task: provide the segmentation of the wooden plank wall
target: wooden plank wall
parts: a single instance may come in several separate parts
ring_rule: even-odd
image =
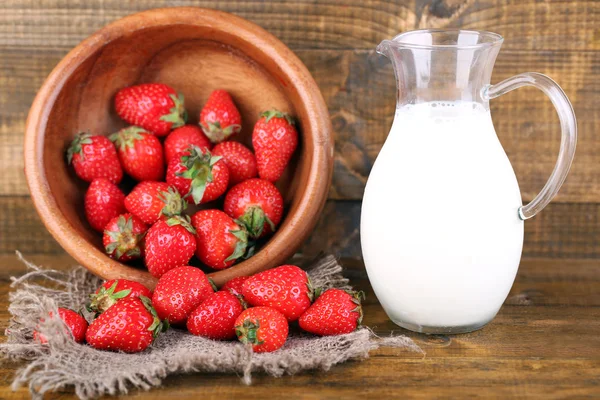
[[[27,254],[48,254],[62,251],[42,226],[32,207],[23,173],[22,137],[29,106],[45,78],[62,57],[81,40],[108,23],[136,11],[165,6],[202,6],[232,12],[263,26],[291,47],[306,64],[318,83],[328,104],[336,136],[334,180],[328,204],[315,233],[305,246],[306,253],[329,249],[349,257],[360,257],[359,235],[360,199],[371,166],[384,142],[393,117],[395,85],[391,67],[387,60],[374,54],[374,48],[381,40],[406,30],[437,27],[456,27],[495,31],[506,38],[494,70],[493,83],[520,72],[537,71],[549,75],[562,85],[573,103],[578,118],[579,140],[576,159],[567,182],[551,206],[526,224],[525,256],[546,257],[599,258],[600,216],[600,81],[600,2],[592,0],[571,1],[501,0],[423,0],[377,1],[368,0],[284,1],[234,0],[230,1],[88,0],[3,0],[0,4],[0,255],[10,254],[17,248]],[[549,101],[534,89],[520,89],[492,102],[492,111],[497,132],[519,178],[524,201],[531,200],[552,171],[560,139],[558,120]]]

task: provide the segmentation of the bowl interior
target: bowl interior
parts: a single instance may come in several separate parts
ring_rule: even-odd
[[[113,97],[120,88],[143,82],[159,82],[166,83],[185,96],[185,105],[189,115],[188,123],[197,124],[200,111],[212,89],[224,89],[230,92],[242,115],[242,131],[237,139],[250,146],[252,129],[261,111],[273,108],[288,112],[299,117],[299,130],[302,131],[302,115],[297,115],[293,95],[280,77],[246,52],[242,41],[239,37],[204,26],[175,24],[163,26],[148,27],[129,32],[106,44],[87,56],[69,76],[59,92],[49,113],[43,137],[43,165],[50,192],[63,216],[79,235],[92,246],[101,249],[101,236],[90,228],[83,213],[83,197],[88,184],[78,179],[65,161],[65,150],[78,131],[89,131],[95,134],[108,135],[126,126],[114,112]],[[299,193],[306,183],[306,173],[302,173],[311,162],[311,154],[306,151],[301,133],[300,146],[279,184],[287,205],[287,215],[294,214]],[[280,229],[287,223],[285,217]]]

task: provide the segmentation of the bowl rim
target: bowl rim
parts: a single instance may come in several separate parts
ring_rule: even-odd
[[[326,104],[316,83],[307,68],[287,46],[274,36],[254,23],[232,14],[221,11],[196,7],[173,7],[148,10],[130,15],[113,22],[91,35],[76,46],[57,64],[36,95],[29,112],[25,127],[24,158],[26,178],[34,205],[42,221],[55,240],[76,260],[93,273],[105,279],[125,278],[138,281],[153,289],[157,280],[147,272],[110,259],[105,253],[82,238],[62,213],[51,193],[44,167],[43,148],[47,122],[59,93],[73,72],[93,54],[107,44],[138,29],[179,24],[205,26],[217,29],[243,40],[244,44],[263,54],[278,67],[278,71],[298,97],[297,101],[293,101],[294,106],[303,105],[306,116],[303,120],[302,140],[306,141],[308,135],[304,135],[304,130],[310,129],[312,133],[312,156],[305,190],[293,214],[286,215],[286,223],[257,254],[246,260],[229,268],[208,274],[218,286],[235,276],[250,275],[280,264],[293,255],[297,248],[289,245],[290,241],[303,242],[313,229],[326,201],[333,174],[333,143],[332,128]]]

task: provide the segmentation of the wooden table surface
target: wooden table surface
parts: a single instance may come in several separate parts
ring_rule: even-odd
[[[342,259],[354,286],[367,292],[364,323],[383,336],[393,333],[407,334],[426,352],[425,356],[399,349],[385,348],[372,352],[370,359],[349,362],[333,367],[329,372],[317,371],[278,378],[261,375],[254,375],[252,386],[246,387],[236,375],[198,374],[174,376],[165,379],[163,387],[147,392],[133,391],[130,397],[148,399],[199,397],[206,399],[249,398],[310,398],[332,399],[362,397],[442,398],[446,397],[465,398],[474,397],[568,399],[599,397],[600,390],[600,261],[531,259],[522,262],[515,285],[495,320],[481,330],[468,334],[451,336],[415,334],[398,328],[386,316],[371,290],[360,262]],[[29,396],[25,387],[13,393],[9,387],[14,369],[19,365],[9,364],[0,367],[0,399],[20,399]],[[0,328],[4,329],[7,322],[7,281],[4,277],[0,282]],[[62,267],[73,263],[67,256],[33,257],[32,260],[47,266]],[[71,392],[63,391],[47,396],[51,399],[71,398]]]
[[[314,233],[299,252],[309,257],[323,250],[342,255],[356,286],[368,292],[365,323],[381,334],[403,332],[388,320],[370,289],[360,259],[359,226],[360,202],[368,173],[387,135],[394,114],[395,82],[389,61],[374,54],[374,47],[382,40],[411,29],[455,27],[495,31],[506,38],[494,69],[492,83],[527,70],[548,74],[564,88],[577,113],[579,140],[575,162],[563,188],[550,206],[525,224],[524,258],[516,282],[504,307],[492,324],[475,333],[450,337],[409,334],[426,352],[426,357],[396,349],[383,349],[373,352],[369,360],[338,365],[328,372],[319,371],[277,379],[256,375],[252,388],[245,387],[236,376],[198,374],[166,378],[164,387],[147,393],[133,392],[132,397],[149,398],[182,397],[225,398],[346,398],[364,396],[423,398],[457,397],[578,398],[600,397],[600,139],[600,1],[591,0],[346,0],[233,0],[227,1],[205,0],[2,0],[0,10],[0,326],[7,326],[7,278],[24,270],[13,255],[18,248],[32,261],[60,269],[74,264],[44,228],[32,207],[23,173],[22,140],[26,116],[34,96],[51,70],[72,47],[105,24],[137,11],[164,6],[202,6],[232,12],[261,25],[281,39],[301,58],[314,76],[329,107],[335,133],[335,172],[329,200]],[[537,90],[525,87],[490,102],[495,128],[519,179],[524,203],[531,200],[543,185],[552,170],[558,150],[560,131],[557,116],[549,101]],[[1,364],[0,399],[27,398],[26,389],[11,393],[9,385],[17,364]],[[55,394],[49,398],[71,398],[69,391]]]

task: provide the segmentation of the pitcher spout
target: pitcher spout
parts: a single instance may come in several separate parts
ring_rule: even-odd
[[[386,56],[384,57],[390,58],[390,46],[393,42],[390,40],[383,40],[376,48],[376,52],[381,55]]]

